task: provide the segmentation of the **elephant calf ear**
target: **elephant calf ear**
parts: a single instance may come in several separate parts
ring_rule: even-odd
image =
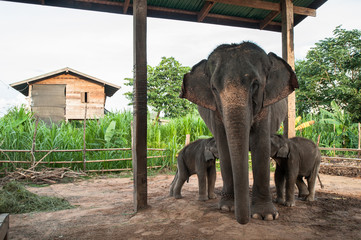
[[[194,103],[205,108],[215,111],[216,107],[213,94],[211,90],[210,83],[210,78],[206,75],[205,70],[207,60],[203,60],[195,65],[190,72],[184,75],[182,87],[181,92],[179,98],[185,98]]]
[[[298,83],[297,78],[293,70],[289,64],[284,60],[273,53],[269,53],[268,55],[271,62],[271,67],[268,74],[266,86],[264,96],[263,107],[270,105],[279,101],[286,97],[291,93],[298,87]]]

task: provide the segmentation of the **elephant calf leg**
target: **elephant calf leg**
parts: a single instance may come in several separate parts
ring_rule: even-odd
[[[298,176],[296,182],[297,187],[299,191],[298,197],[300,198],[304,198],[308,196],[309,195],[309,191],[306,184],[304,182],[302,178],[303,178],[302,176]]]
[[[286,182],[286,202],[284,204],[285,206],[289,206],[290,207],[295,206],[295,198],[294,194],[296,179],[289,176]]]
[[[308,187],[309,195],[306,197],[305,198],[306,201],[314,201],[315,199],[315,189],[316,181],[319,169],[319,166],[315,168],[311,174],[311,175],[308,179],[307,177]]]
[[[276,198],[275,202],[280,204],[284,204],[285,200],[285,179],[284,172],[280,170],[280,169],[277,165],[275,173],[275,182],[277,194],[277,198]]]
[[[178,178],[175,184],[173,194],[176,199],[178,199],[182,198],[181,191],[183,185],[187,179],[187,178],[180,176],[178,176]]]
[[[207,172],[208,188],[208,198],[210,199],[214,199],[216,198],[216,194],[214,192],[216,177],[216,168],[214,167],[210,167],[212,168],[208,168]]]
[[[198,178],[199,192],[198,200],[200,201],[204,201],[208,200],[207,192],[206,189],[207,189],[206,174],[198,174]]]

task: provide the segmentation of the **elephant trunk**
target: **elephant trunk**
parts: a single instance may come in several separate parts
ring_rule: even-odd
[[[251,113],[246,104],[242,109],[236,108],[228,109],[224,109],[224,120],[231,161],[232,171],[233,175],[235,210],[236,221],[242,224],[245,224],[249,222],[250,212],[249,185],[249,170],[248,163],[249,143],[249,139],[251,120]]]

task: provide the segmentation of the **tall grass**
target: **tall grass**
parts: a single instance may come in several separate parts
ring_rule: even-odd
[[[192,114],[176,119],[170,119],[169,123],[161,125],[148,118],[147,133],[147,148],[163,148],[167,151],[148,151],[148,156],[166,155],[164,158],[148,159],[148,166],[160,166],[175,167],[177,153],[184,147],[186,135],[190,134],[191,141],[201,138],[212,136],[210,132],[198,114]],[[131,111],[111,113],[98,120],[87,120],[86,125],[86,149],[115,148],[131,148],[131,122],[133,118]],[[318,136],[321,135],[319,147],[353,148],[357,148],[358,140],[358,130],[356,124],[348,124],[331,121],[326,121],[328,116],[321,113],[317,115],[303,114],[300,124],[314,119],[315,124],[296,132],[297,136],[302,136],[317,142]],[[22,108],[14,107],[0,119],[0,149],[16,149],[31,150],[32,142],[35,127],[35,119],[31,113]],[[36,139],[36,150],[67,149],[83,149],[83,121],[62,122],[58,124],[47,125],[39,121]],[[92,151],[86,153],[86,160],[92,160],[131,158],[131,151]],[[71,161],[81,161],[83,157],[82,152],[53,152],[42,161],[48,162]],[[87,163],[87,170],[132,168],[132,161],[117,161],[112,162]],[[31,161],[31,153],[8,153],[9,159],[20,161]],[[83,169],[83,163],[74,163],[70,164],[49,164],[50,167],[58,167],[69,166],[73,169]],[[10,171],[14,169],[12,164],[5,163],[0,168],[6,167]],[[41,159],[46,153],[37,152],[35,156],[37,160]],[[0,159],[8,160],[5,155],[0,152]],[[20,164],[15,164],[15,167],[25,167],[30,165]],[[329,155],[336,154],[330,150]]]
[[[191,134],[191,141],[195,140],[204,135],[211,135],[204,123],[199,116],[188,115],[184,117],[176,119],[172,119],[169,123],[164,125],[156,124],[148,117],[148,129],[147,148],[159,148],[166,149],[166,151],[149,151],[148,156],[158,156],[166,154],[164,158],[155,158],[148,161],[148,166],[173,166],[178,152],[184,147],[186,134]],[[125,111],[123,112],[111,113],[98,120],[88,120],[86,123],[86,149],[92,149],[115,148],[131,148],[131,122],[133,118],[131,111]],[[4,117],[0,118],[0,149],[30,150],[32,146],[33,136],[35,129],[35,119],[31,113],[27,111],[22,107],[18,108],[14,107]],[[47,125],[41,121],[39,121],[36,138],[36,150],[67,149],[83,149],[83,121],[61,122],[57,124]],[[131,151],[91,151],[86,153],[86,160],[92,160],[131,158]],[[82,152],[53,152],[44,159],[43,162],[74,161],[81,161],[83,158]],[[111,162],[87,163],[87,170],[131,168],[132,164],[131,161],[117,161]],[[9,159],[19,161],[31,161],[31,153],[8,153]],[[70,164],[50,164],[49,167],[56,167],[69,166],[75,170],[84,168],[82,163],[74,163]],[[41,159],[46,153],[38,152],[34,154],[37,160]],[[9,170],[13,170],[14,165],[6,163],[2,165]],[[16,163],[15,167],[25,167],[30,165]],[[8,159],[5,155],[0,152],[0,159]]]

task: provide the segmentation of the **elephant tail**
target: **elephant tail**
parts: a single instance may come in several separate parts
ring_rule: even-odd
[[[177,167],[176,173],[172,182],[171,183],[170,188],[170,192],[169,196],[173,196],[174,195],[173,191],[174,193],[174,188],[176,181],[177,183],[178,175],[178,169]]]

